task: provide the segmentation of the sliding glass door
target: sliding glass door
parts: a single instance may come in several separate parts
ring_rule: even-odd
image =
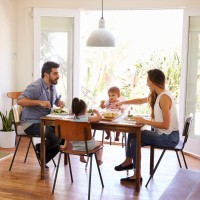
[[[76,41],[79,37],[75,40],[75,34],[78,34],[78,22],[77,17],[79,16],[76,12],[59,10],[45,9],[35,9],[34,12],[34,80],[40,77],[41,68],[44,62],[48,61],[52,61],[56,62],[60,64],[59,73],[60,71],[60,78],[57,85],[56,85],[58,93],[63,97],[61,97],[65,102],[67,108],[70,108],[71,101],[76,90],[78,92],[76,88],[79,88],[77,81],[73,82],[73,75],[76,70],[79,66],[76,67],[77,60],[79,60],[79,54],[77,51],[75,52]],[[74,55],[77,55],[75,60]]]
[[[182,68],[182,75],[181,73],[182,78],[181,91],[182,95],[181,99],[184,104],[182,113],[185,119],[191,112],[193,114],[194,118],[187,145],[186,146],[186,150],[195,154],[200,155],[200,147],[199,149],[200,141],[200,84],[200,10],[196,9],[190,9],[184,11],[184,18],[183,25],[184,23],[183,35]]]

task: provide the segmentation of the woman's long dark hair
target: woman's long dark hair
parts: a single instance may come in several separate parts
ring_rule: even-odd
[[[72,101],[72,105],[71,107],[72,111],[72,115],[73,113],[77,119],[78,118],[77,116],[84,112],[85,112],[85,111],[87,108],[87,106],[85,102],[81,99],[75,97]]]
[[[161,89],[165,89],[165,76],[163,72],[159,69],[152,69],[147,72],[149,80],[154,84],[160,88]],[[151,91],[151,92],[148,99],[149,100],[149,104],[151,108],[151,118],[154,119],[154,106],[158,95],[157,94],[155,91]]]

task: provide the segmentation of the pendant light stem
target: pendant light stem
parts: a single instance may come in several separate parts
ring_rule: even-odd
[[[102,1],[102,15],[101,19],[103,19],[103,0]]]

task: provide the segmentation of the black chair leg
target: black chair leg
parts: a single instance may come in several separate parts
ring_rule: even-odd
[[[96,131],[95,129],[93,132],[93,137],[95,137]]]
[[[178,153],[178,151],[175,151],[176,153],[179,164],[180,168],[182,168],[182,167]]]
[[[24,164],[26,162],[29,151],[31,143],[32,138],[31,137],[29,143],[28,147],[24,161]]]
[[[67,156],[69,164],[70,172],[71,181],[73,184],[73,176],[72,171],[70,157],[68,153]]]
[[[88,165],[89,161],[89,157],[87,157],[87,160],[85,166],[85,170],[87,170]],[[93,134],[93,138],[94,136],[95,138],[96,130],[94,130]],[[101,135],[103,135],[102,140],[102,145],[103,143],[104,134]]]
[[[124,148],[124,140],[125,136],[123,132],[122,134],[122,148]]]
[[[112,134],[110,132],[110,145],[112,145]]]
[[[97,166],[98,172],[99,172],[99,176],[101,181],[102,187],[104,187],[104,185],[101,173],[100,168],[98,164],[97,157],[96,153],[95,156],[95,158]]]
[[[35,146],[32,139],[31,138],[31,143],[33,147],[36,157],[40,166],[41,166],[40,158],[39,158],[37,153],[36,150]]]
[[[153,176],[157,169],[158,165],[159,165],[162,158],[166,150],[164,149],[162,152],[162,153],[157,163],[150,176],[145,186],[146,187],[147,187],[149,182]]]
[[[52,161],[55,167],[56,167],[56,164],[53,158],[52,157]]]
[[[90,195],[91,187],[91,183],[92,169],[92,155],[90,158],[90,166],[89,179],[88,193],[88,200],[90,200]]]
[[[188,168],[184,154],[182,150],[181,149],[181,153],[185,164],[186,169],[188,169]]]
[[[102,136],[102,145],[104,142],[104,133],[105,131],[103,129]]]
[[[10,171],[11,171],[13,163],[15,159],[16,154],[21,140],[21,136],[19,136],[19,137],[15,151],[13,156],[9,170]]]
[[[58,162],[56,172],[54,180],[54,182],[52,190],[52,195],[54,193],[56,182],[59,168],[61,157],[61,153],[62,155],[61,151],[59,155]]]

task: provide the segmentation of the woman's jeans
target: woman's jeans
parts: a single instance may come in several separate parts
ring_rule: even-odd
[[[163,133],[161,135],[156,132],[148,130],[144,130],[141,134],[141,146],[149,146],[151,145],[165,147],[174,147],[178,144],[179,140],[179,131],[174,131],[168,135]],[[127,146],[126,157],[132,158],[133,160],[133,166],[135,169],[136,165],[135,161],[136,159],[136,142],[135,135],[131,133],[129,133],[128,137]]]
[[[45,139],[46,155],[46,163],[47,163],[52,159],[55,157],[59,150],[58,146],[59,144],[59,139],[55,134],[55,129],[52,127],[46,126],[45,131],[45,135],[46,141]],[[35,135],[40,136],[40,123],[35,123],[37,124],[33,124],[26,129],[24,130],[27,135]],[[36,149],[40,154],[40,144],[38,144],[36,145]]]

